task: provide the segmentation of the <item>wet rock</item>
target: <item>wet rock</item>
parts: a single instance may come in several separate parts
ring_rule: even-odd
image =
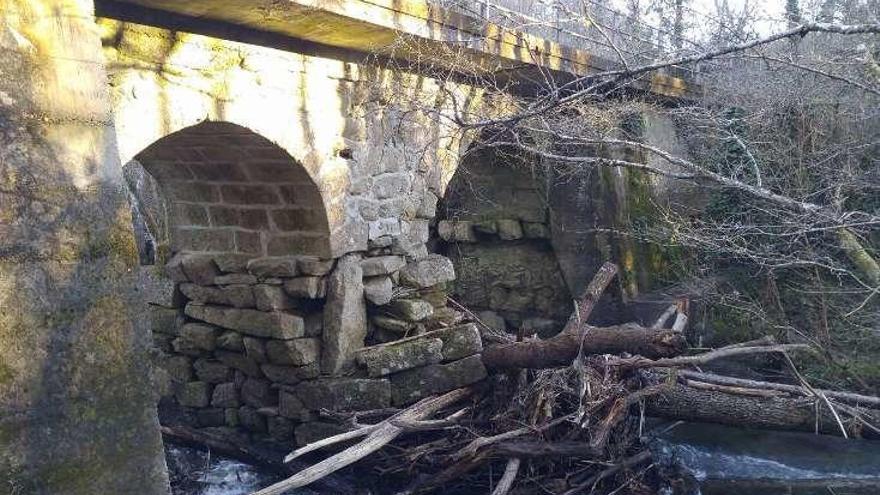
[[[335,379],[322,379],[302,382],[294,389],[297,396],[309,410],[315,410],[326,409],[336,411],[351,411],[377,409],[388,407],[390,403],[391,395],[389,380],[379,379],[339,378]]]
[[[428,288],[442,283],[451,281],[455,279],[455,272],[452,262],[447,258],[440,255],[432,254],[421,260],[410,263],[400,270],[400,277],[401,283],[407,286],[418,288]]]
[[[430,364],[439,363],[442,358],[441,350],[444,343],[439,339],[419,339],[395,342],[364,348],[358,354],[358,362],[366,367],[370,377],[378,377]]]
[[[225,426],[226,423],[225,418],[225,411],[221,408],[206,408],[204,409],[199,409],[196,413],[196,421],[200,427],[218,427]]]
[[[480,356],[475,355],[461,360],[445,364],[435,364],[398,373],[391,376],[392,403],[396,406],[404,406],[431,395],[442,393],[478,382],[484,379],[487,375]]]
[[[287,340],[281,341],[275,340],[271,340],[266,343],[266,352],[269,361],[274,364],[300,366],[317,362],[321,352],[321,341],[317,338],[300,338],[302,339]]]
[[[289,442],[294,439],[294,424],[289,420],[283,417],[276,416],[267,418],[267,427],[268,435],[274,440],[280,442]]]
[[[355,352],[362,348],[367,331],[366,307],[363,295],[363,274],[358,257],[349,255],[340,259],[334,271],[328,278],[327,295],[327,303],[324,310],[322,367],[325,372],[332,375],[338,375],[354,366]]]
[[[230,308],[215,306],[201,306],[190,303],[186,307],[186,314],[192,318],[200,320],[222,327],[258,337],[281,339],[292,339],[304,336],[304,322],[300,316],[282,312],[265,312],[247,309]]]
[[[388,275],[404,267],[406,263],[403,257],[390,255],[388,256],[382,256],[367,258],[360,262],[364,277],[373,277],[383,275]]]
[[[421,300],[405,299],[400,299],[392,302],[387,306],[391,311],[402,319],[415,322],[425,320],[433,314],[434,308],[431,304]]]
[[[364,279],[364,295],[367,300],[376,305],[385,305],[391,301],[393,292],[393,285],[390,277],[386,276],[379,276]]]

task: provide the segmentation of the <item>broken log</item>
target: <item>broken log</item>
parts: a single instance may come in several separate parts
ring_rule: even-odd
[[[759,397],[693,388],[678,384],[672,384],[645,400],[646,414],[669,419],[723,424],[732,426],[764,429],[804,431],[840,435],[840,427],[835,415],[821,399],[804,397]],[[844,419],[850,433],[858,433],[865,438],[880,438],[880,433],[864,424],[880,425],[880,410],[846,407],[846,412],[859,414],[862,419],[857,419],[848,414]]]
[[[676,356],[682,353],[687,347],[686,339],[679,331],[647,328],[634,323],[628,323],[609,327],[595,327],[587,326],[582,339],[578,333],[564,332],[545,340],[536,340],[488,346],[483,352],[482,359],[485,366],[490,369],[528,368],[537,369],[567,366],[581,353],[585,355],[594,354],[615,354],[626,353],[638,355],[653,359]]]

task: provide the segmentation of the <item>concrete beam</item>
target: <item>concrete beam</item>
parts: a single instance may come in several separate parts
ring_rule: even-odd
[[[414,43],[400,44],[401,36],[410,36],[421,47],[435,45],[459,47],[480,67],[495,71],[506,71],[519,81],[540,80],[539,68],[550,71],[562,80],[615,68],[616,62],[581,50],[569,47],[526,33],[512,30],[444,9],[423,0],[190,0],[117,0],[122,4],[132,4],[200,19],[219,21],[341,48],[367,52],[391,54],[405,60],[415,59]],[[681,78],[656,72],[649,80],[634,83],[635,87],[661,96],[678,98],[691,96],[697,87]]]

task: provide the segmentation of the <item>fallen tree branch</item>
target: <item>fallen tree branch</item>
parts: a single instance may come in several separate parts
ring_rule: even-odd
[[[628,358],[615,358],[607,360],[605,364],[629,369],[644,368],[663,368],[693,366],[704,364],[718,359],[744,355],[764,353],[781,353],[794,350],[809,350],[810,346],[803,344],[777,344],[779,345],[747,347],[732,346],[697,355],[655,359],[651,359],[641,356],[635,356]]]
[[[521,462],[519,458],[512,458],[507,461],[504,473],[495,489],[493,490],[491,495],[506,495],[512,487],[518,473]]]

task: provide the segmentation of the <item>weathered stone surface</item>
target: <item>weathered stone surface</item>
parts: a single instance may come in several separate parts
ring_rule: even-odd
[[[322,367],[325,372],[337,376],[354,365],[355,352],[362,348],[367,331],[366,305],[363,296],[363,274],[358,256],[347,255],[339,260],[335,269],[328,278],[327,297],[324,313]]]
[[[473,228],[476,232],[484,234],[497,234],[498,228],[495,220],[486,220],[474,221]]]
[[[276,285],[258,284],[253,289],[256,307],[262,311],[274,311],[290,309],[295,307],[294,303],[282,287]]]
[[[235,369],[240,371],[246,375],[252,377],[257,377],[261,376],[261,372],[257,363],[253,360],[240,353],[221,351],[215,351],[215,357],[223,363]]]
[[[178,335],[178,317],[182,315],[179,310],[175,308],[170,308],[154,305],[148,306],[151,330],[154,333],[160,333],[170,335]]]
[[[280,442],[288,442],[294,439],[294,424],[289,420],[283,417],[276,416],[267,418],[267,427],[268,435],[274,440]]]
[[[179,287],[182,293],[190,300],[201,303],[227,305],[239,308],[251,308],[255,306],[255,301],[253,292],[251,286],[238,284],[239,285],[229,285],[221,287],[209,287],[188,283],[182,283]]]
[[[182,269],[189,281],[201,285],[212,285],[216,276],[222,274],[210,255],[183,254],[179,255]]]
[[[216,346],[216,337],[219,331],[216,327],[209,325],[197,323],[187,323],[180,328],[179,335],[172,343],[176,352],[191,355],[198,355],[205,351],[213,351]]]
[[[433,313],[429,319],[429,322],[437,325],[448,326],[454,325],[461,322],[464,316],[461,312],[455,310],[449,307],[441,307],[439,308],[435,308]]]
[[[220,383],[232,380],[233,376],[232,369],[228,366],[220,362],[202,358],[195,361],[193,365],[196,375],[200,381],[213,384]]]
[[[282,390],[279,393],[279,405],[278,409],[281,416],[298,421],[302,421],[302,419],[308,415],[308,411],[302,402],[292,391]]]
[[[189,282],[189,278],[183,270],[183,260],[186,255],[187,254],[179,253],[174,256],[165,264],[164,269],[166,276],[176,283],[184,282]]]
[[[236,352],[244,352],[244,347],[243,341],[241,333],[229,330],[225,330],[216,338],[216,348]]]
[[[320,369],[318,363],[313,363],[303,366],[287,366],[271,364],[265,364],[260,367],[267,378],[272,382],[290,385],[294,385],[304,380],[316,378],[320,375]]]
[[[496,221],[498,232],[499,239],[506,240],[515,240],[523,237],[523,231],[520,222],[514,219],[500,219]]]
[[[527,334],[536,334],[543,338],[551,337],[560,331],[564,325],[564,323],[551,319],[539,317],[532,317],[524,319],[521,326]]]
[[[238,413],[238,407],[234,408],[226,408],[224,411],[225,423],[227,427],[233,428],[237,428],[240,424]]]
[[[403,257],[390,255],[388,256],[383,256],[367,258],[361,261],[361,268],[363,272],[363,277],[373,277],[383,275],[388,275],[404,267],[406,263]]]
[[[383,315],[377,315],[372,317],[372,320],[375,325],[381,328],[394,332],[404,334],[415,328],[415,324],[412,322],[401,320]]]
[[[317,338],[301,338],[290,340],[271,340],[266,343],[266,352],[269,361],[274,364],[300,366],[317,362],[321,352],[321,340]]]
[[[317,276],[323,276],[329,273],[332,269],[334,264],[334,260],[323,260],[316,257],[311,257],[305,256],[299,258],[297,264],[298,270],[302,275]]]
[[[439,338],[443,343],[441,353],[444,362],[457,360],[482,352],[482,340],[477,326],[472,323],[438,330],[426,333],[418,338]]]
[[[436,309],[446,307],[448,297],[446,290],[439,288],[432,289],[419,291],[419,298],[431,304]]]
[[[297,263],[298,261],[296,257],[265,257],[250,260],[247,265],[247,269],[249,273],[259,278],[276,277],[293,277],[298,274]]]
[[[473,228],[473,223],[469,221],[451,221],[446,220],[438,222],[438,235],[444,240],[448,242],[476,242],[477,240]]]
[[[301,317],[289,313],[279,312],[265,312],[247,309],[230,308],[215,306],[199,306],[191,303],[186,306],[186,314],[190,317],[223,327],[258,337],[281,339],[290,339],[302,337],[304,333],[304,323]]]
[[[500,332],[506,332],[506,323],[503,317],[501,317],[497,312],[485,310],[487,311],[481,311],[477,313],[477,317],[479,318],[480,322],[490,328]]]
[[[213,392],[211,400],[211,405],[215,407],[230,408],[237,408],[240,406],[238,392],[234,383],[231,382],[227,383],[221,383],[215,386]]]
[[[347,431],[343,426],[333,423],[311,421],[298,425],[295,429],[295,435],[297,446],[304,446],[309,444]]]
[[[376,305],[385,305],[391,301],[393,292],[393,285],[390,277],[386,276],[364,278],[364,295],[368,301]]]
[[[214,262],[221,272],[228,273],[245,273],[247,269],[247,263],[253,256],[248,254],[228,253],[223,253],[219,254],[214,254],[213,257]]]
[[[455,271],[452,262],[447,258],[440,255],[432,254],[421,260],[410,263],[400,270],[401,283],[408,286],[418,288],[426,288],[434,286],[438,284],[451,281],[455,279]]]
[[[425,320],[433,314],[435,308],[429,303],[421,300],[409,299],[400,299],[392,302],[387,306],[391,311],[402,319],[415,322]]]
[[[369,239],[369,248],[374,249],[387,248],[392,246],[393,242],[393,236],[381,236],[374,239]]]
[[[326,285],[324,277],[297,277],[285,281],[284,286],[284,290],[292,297],[308,299],[316,299],[325,297],[326,293]]]
[[[364,348],[358,354],[358,362],[366,367],[370,377],[378,377],[430,364],[440,363],[442,357],[441,350],[444,344],[439,338],[429,339],[408,340]]]
[[[389,406],[391,397],[390,382],[384,379],[333,378],[300,382],[295,389],[295,393],[307,409],[312,410],[326,409],[336,411],[353,411],[385,408]]]
[[[545,223],[529,222],[522,222],[522,230],[525,238],[534,239],[548,239],[552,236],[550,230]]]
[[[192,359],[186,356],[176,355],[162,357],[159,362],[159,366],[167,372],[172,382],[181,383],[192,381],[193,373]]]
[[[244,405],[238,409],[238,418],[240,425],[251,432],[259,433],[263,433],[267,432],[266,417],[258,413],[254,407]]]
[[[435,364],[398,373],[391,376],[392,402],[395,406],[404,406],[431,395],[438,394],[475,383],[484,379],[487,375],[480,356],[471,356],[464,359],[445,364]]]
[[[220,408],[206,408],[204,409],[199,409],[196,413],[196,422],[201,427],[220,427],[225,426],[226,422],[225,413],[224,409]]]
[[[270,384],[267,380],[248,378],[243,384],[240,391],[240,395],[241,401],[245,404],[258,409],[259,408],[270,406],[277,404],[277,394],[271,389]]]
[[[187,407],[194,407],[199,408],[208,406],[210,402],[210,397],[211,389],[209,384],[199,381],[195,381],[180,384],[176,387],[175,397],[180,405]]]
[[[268,361],[265,341],[261,339],[245,336],[247,337],[243,337],[243,343],[245,350],[245,355],[249,358],[258,363],[267,363]]]
[[[168,353],[174,353],[172,341],[176,338],[174,335],[159,333],[153,333],[151,337],[152,337],[153,346],[157,349],[163,352]]]
[[[253,285],[257,283],[257,278],[253,275],[245,273],[230,273],[232,274],[223,275],[215,277],[214,283],[217,285]]]

